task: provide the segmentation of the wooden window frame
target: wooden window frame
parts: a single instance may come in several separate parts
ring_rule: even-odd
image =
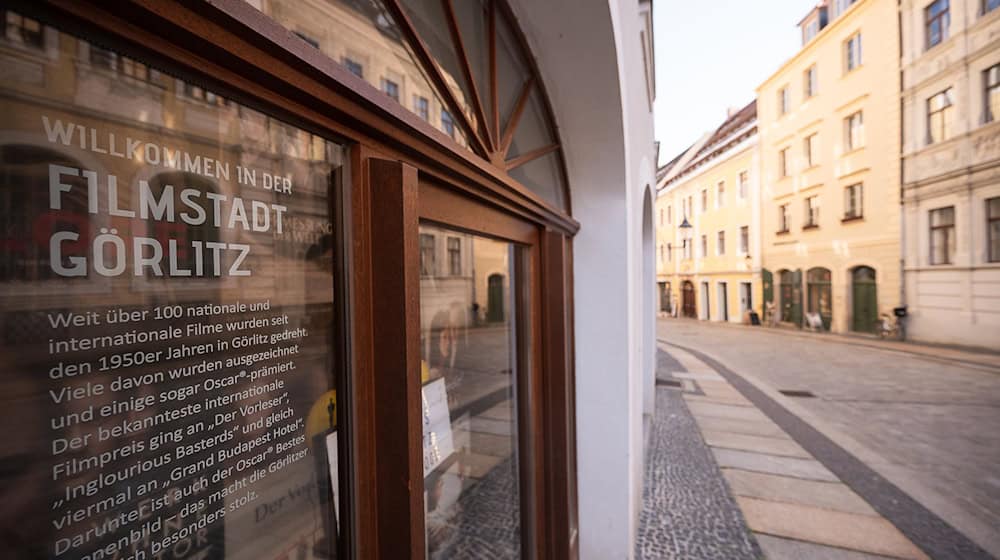
[[[1000,222],[1000,213],[994,217],[990,213],[990,202],[1000,199],[1000,197],[992,197],[985,199],[986,233],[986,262],[992,263],[996,263],[1000,262],[1000,258],[993,258],[993,243],[1000,244],[1000,238],[994,238],[993,233],[993,223]]]
[[[950,17],[950,0],[934,0],[924,8],[925,51],[946,41],[949,37]],[[931,27],[936,24],[939,24],[939,33],[936,41],[932,41]],[[931,9],[940,2],[944,2],[945,6],[939,13],[932,15]]]
[[[951,245],[953,241],[958,241],[954,238],[956,228],[955,217],[955,206],[946,206],[928,210],[929,240],[928,250],[929,262],[930,266],[949,265],[954,264],[953,259],[954,255],[951,252]],[[940,225],[935,226],[933,222],[935,213],[943,210],[951,209],[952,220],[950,224]],[[934,248],[935,244],[934,241],[935,233],[939,231],[945,231],[945,242],[943,247],[944,255],[936,255]]]
[[[579,552],[577,519],[573,342],[572,238],[580,227],[575,220],[447,136],[241,0],[216,0],[200,3],[130,0],[108,5],[97,0],[50,0],[44,3],[11,0],[18,11],[85,37],[96,37],[127,56],[171,68],[227,97],[349,145],[345,225],[346,275],[349,371],[345,397],[345,446],[350,445],[349,464],[342,466],[342,490],[346,498],[344,557],[369,559],[423,557],[422,495],[409,489],[422,479],[420,430],[398,430],[400,419],[419,427],[419,375],[411,375],[419,363],[419,265],[417,233],[421,218],[453,223],[473,231],[509,227],[534,236],[530,271],[533,333],[530,423],[525,423],[531,454],[534,505],[524,514],[536,558],[575,558]],[[439,207],[463,208],[462,215],[445,218],[423,215],[428,198],[450,199]],[[385,346],[400,348],[402,352],[376,352]]]

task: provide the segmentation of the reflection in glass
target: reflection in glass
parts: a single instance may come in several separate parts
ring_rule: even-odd
[[[443,113],[447,107],[435,90],[408,44],[404,40],[397,24],[380,0],[271,0],[256,7],[353,73],[387,94],[406,108],[456,140],[460,145],[467,146],[467,140],[459,127],[446,128]],[[445,77],[456,86],[461,77],[456,66],[445,69]],[[441,27],[442,31],[447,39],[447,27]]]
[[[475,557],[518,558],[520,554],[520,528],[516,364],[512,279],[514,248],[509,244],[467,234],[421,226],[421,255],[425,253],[423,240],[435,240],[430,252],[442,255],[431,262],[448,262],[447,270],[437,267],[421,279],[422,384],[424,437],[425,520],[429,558],[471,558]]]
[[[333,197],[341,182],[344,147],[121,54],[7,10],[8,32],[0,40],[0,243],[0,424],[8,428],[0,454],[0,548],[8,558],[278,558],[330,558],[337,538],[335,485],[337,480],[336,391],[338,357],[335,352]]]

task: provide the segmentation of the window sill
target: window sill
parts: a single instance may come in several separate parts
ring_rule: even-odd
[[[802,230],[805,231],[811,230],[815,230],[819,229],[820,226],[817,224],[807,224],[802,227]]]
[[[862,221],[864,220],[864,216],[863,215],[859,215],[857,216],[845,216],[841,221],[842,223],[846,223]]]
[[[858,146],[860,147],[855,147],[848,150],[840,154],[842,158],[851,156],[855,154],[864,150],[866,146]]]
[[[786,235],[790,233],[790,230],[788,229],[784,229],[786,230],[779,230],[774,233],[777,235]]]

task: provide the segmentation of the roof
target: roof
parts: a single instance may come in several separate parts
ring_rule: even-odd
[[[739,110],[729,115],[722,124],[658,170],[657,176],[658,180],[662,179],[665,185],[690,172],[713,159],[730,147],[756,133],[757,103],[755,99]]]

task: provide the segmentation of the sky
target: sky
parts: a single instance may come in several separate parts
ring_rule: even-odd
[[[729,107],[741,108],[754,99],[756,87],[797,51],[801,42],[797,24],[818,0],[659,0],[654,3],[654,52],[656,71],[655,136],[660,143],[660,164],[666,163],[697,140],[704,133],[721,125]]]

